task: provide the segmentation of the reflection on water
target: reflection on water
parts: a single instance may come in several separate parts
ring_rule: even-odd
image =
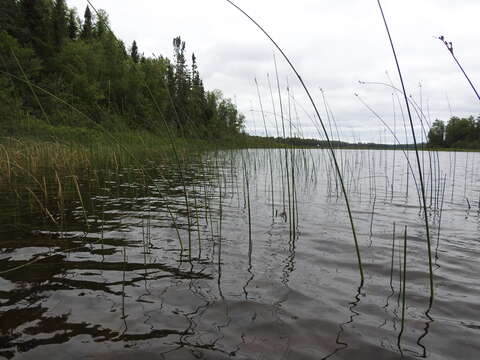
[[[164,165],[148,171],[145,177],[140,170],[127,169],[114,173],[100,172],[79,180],[82,200],[73,192],[64,208],[56,197],[44,201],[56,223],[38,216],[31,204],[21,204],[5,193],[0,236],[0,355],[10,359],[64,358],[227,359],[391,359],[423,357],[433,359],[476,359],[480,350],[480,314],[478,305],[480,258],[480,183],[479,154],[456,153],[423,154],[429,211],[435,257],[435,299],[429,299],[428,264],[425,231],[412,172],[402,154],[389,151],[339,151],[339,159],[352,204],[366,273],[366,282],[360,286],[354,247],[345,207],[328,153],[322,150],[296,150],[286,158],[283,150],[247,150],[210,154],[188,164],[179,176],[177,166]],[[409,228],[406,282],[406,316],[401,340],[403,229]],[[48,185],[50,194],[56,192],[54,183]]]

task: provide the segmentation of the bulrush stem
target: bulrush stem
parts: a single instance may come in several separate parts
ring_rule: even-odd
[[[403,275],[402,284],[402,304],[401,325],[401,329],[398,338],[398,346],[401,350],[400,345],[401,337],[402,337],[404,330],[405,317],[406,303],[406,267],[407,245],[407,226],[405,226],[404,235],[403,257],[403,272],[402,270]]]
[[[364,275],[360,251],[351,210],[347,192],[345,186],[333,146],[324,123],[321,118],[319,111],[305,83],[293,64],[282,49],[269,34],[264,28],[242,9],[230,0],[225,0],[244,15],[264,33],[281,54],[288,64],[298,79],[306,93],[320,122],[323,131],[338,175],[341,187],[345,200],[353,236],[354,240],[358,263],[362,286],[364,282]]]
[[[439,38],[445,45],[451,54],[456,63],[464,75],[468,82],[472,88],[478,99],[479,101],[480,99],[480,95],[474,85],[465,71],[457,58],[454,53],[453,48],[452,42],[447,42],[444,37],[445,36],[440,36]]]
[[[422,198],[422,202],[424,214],[426,230],[428,254],[429,266],[430,295],[433,300],[434,292],[433,275],[432,256],[430,234],[429,227],[428,214],[426,202],[425,188],[424,183],[422,170],[416,137],[411,110],[410,107],[400,66],[394,45],[380,0],[377,0],[387,33],[394,57],[402,88],[402,90],[406,106],[411,128],[419,175],[419,179]]]

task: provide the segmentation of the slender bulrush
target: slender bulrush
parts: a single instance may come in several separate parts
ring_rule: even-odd
[[[400,332],[398,336],[398,343],[397,343],[400,350],[401,352],[401,348],[400,344],[402,336],[404,331],[405,321],[406,299],[406,267],[407,245],[407,226],[405,226],[404,234],[403,255],[403,267],[402,274],[403,272],[402,285],[402,305],[401,324],[401,328]]]
[[[443,179],[443,187],[441,201],[439,216],[438,224],[437,241],[435,252],[435,256],[436,262],[438,259],[438,252],[440,237],[441,225],[442,221],[442,217],[444,205],[445,190],[446,184],[446,174]]]
[[[464,75],[468,82],[472,88],[478,99],[480,102],[480,95],[479,93],[472,82],[459,61],[456,56],[453,49],[453,44],[452,42],[448,42],[443,35],[438,37],[439,40],[442,41],[452,56],[458,66]]]
[[[424,185],[423,174],[416,137],[413,121],[413,119],[401,70],[395,48],[386,19],[380,0],[377,0],[378,5],[380,10],[390,43],[394,57],[400,81],[410,123],[414,145],[418,169],[421,194],[422,196],[423,207],[425,222],[428,252],[429,270],[430,290],[431,299],[434,295],[433,272],[432,257],[430,234],[428,214],[426,202],[425,187]]]
[[[392,135],[394,139],[397,144],[402,145],[396,134],[391,128],[378,113],[374,110],[357,94],[355,94],[359,101],[374,115]],[[412,177],[414,181],[418,196],[420,206],[422,206],[422,202],[420,192],[419,186],[417,182],[415,174],[407,152],[403,149],[400,149],[403,153],[407,163],[407,170],[411,170]],[[407,171],[407,181],[409,177],[409,173]],[[407,192],[408,190],[408,182],[407,184]],[[372,189],[370,192],[373,193]],[[407,195],[408,197],[408,192]]]
[[[269,148],[268,151],[268,155],[270,170],[271,202],[272,214],[272,218],[274,218],[275,208],[274,188],[273,173],[273,165],[272,161],[271,152]],[[255,77],[255,82],[261,111],[265,132],[265,136],[268,137],[268,132],[266,124],[266,120],[264,111],[257,79]]]
[[[362,285],[364,281],[364,275],[359,246],[355,229],[352,212],[349,204],[348,196],[342,176],[340,167],[338,163],[334,149],[324,123],[321,119],[320,114],[311,94],[299,73],[287,55],[264,28],[247,13],[232,1],[230,0],[225,0],[244,15],[264,33],[281,54],[297,77],[308,97],[320,122],[332,157],[334,162],[336,172],[337,172],[345,200],[346,205],[354,240],[358,263],[358,264]]]
[[[397,223],[393,222],[393,230],[392,243],[391,260],[390,279],[390,286],[393,292],[393,280],[394,264],[395,246],[396,228],[396,224]]]

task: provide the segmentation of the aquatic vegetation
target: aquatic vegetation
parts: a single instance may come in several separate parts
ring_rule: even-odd
[[[0,278],[0,355],[11,359],[20,354],[32,358],[75,350],[80,356],[144,356],[188,358],[281,358],[299,359],[356,358],[412,356],[430,358],[449,358],[457,351],[444,342],[446,333],[453,342],[461,343],[464,356],[473,358],[478,353],[475,296],[478,292],[480,199],[478,153],[440,152],[424,145],[433,125],[415,99],[407,95],[399,62],[383,10],[378,2],[397,65],[401,86],[382,84],[392,91],[393,128],[358,94],[358,99],[384,126],[397,142],[389,149],[340,149],[342,135],[324,91],[320,90],[325,117],[293,64],[265,29],[236,4],[228,0],[272,41],[303,87],[315,114],[309,114],[280,76],[275,55],[272,63],[273,88],[268,74],[266,87],[255,77],[255,89],[266,138],[271,136],[266,116],[273,117],[276,134],[284,143],[238,134],[214,140],[189,135],[203,131],[193,125],[195,113],[179,105],[176,90],[160,79],[164,103],[157,103],[158,90],[145,78],[141,85],[161,125],[162,132],[122,128],[114,132],[65,99],[32,82],[18,57],[16,63],[23,74],[19,81],[28,88],[40,109],[46,98],[66,106],[89,124],[89,128],[53,125],[48,107],[40,111],[45,119],[26,117],[19,124],[20,136],[3,138],[0,147],[0,192],[2,196]],[[311,120],[327,148],[302,148],[298,109]],[[413,145],[401,144],[399,132],[407,132],[410,127]],[[176,56],[181,57],[182,40],[175,38]],[[138,65],[140,55],[132,50],[131,60]],[[404,129],[396,125],[400,113]],[[415,133],[416,122],[420,124],[421,134]],[[363,81],[364,86],[380,84]],[[35,131],[37,138],[26,136]],[[91,6],[99,18],[103,15]]]

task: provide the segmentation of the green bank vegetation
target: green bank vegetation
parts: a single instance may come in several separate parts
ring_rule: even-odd
[[[61,127],[90,128],[100,128],[110,132],[146,131],[166,137],[169,130],[173,135],[190,138],[215,139],[236,136],[242,132],[244,119],[230,99],[225,98],[219,90],[209,91],[205,89],[199,72],[197,59],[194,54],[187,55],[185,42],[179,36],[173,39],[173,60],[163,56],[145,56],[135,41],[128,47],[110,31],[108,16],[105,11],[93,11],[87,6],[82,20],[74,10],[67,7],[64,0],[0,0],[0,134],[4,136],[22,136],[45,132],[45,126],[31,127],[40,122],[46,125]]]
[[[437,148],[462,149],[480,149],[480,115],[476,119],[472,116],[467,118],[451,117],[447,124],[441,120],[436,120],[432,125],[428,134],[429,146]]]
[[[268,141],[248,137],[244,132],[244,118],[230,99],[224,97],[220,90],[206,91],[199,71],[197,59],[193,53],[187,55],[185,42],[178,36],[173,39],[173,59],[163,56],[144,56],[135,40],[128,48],[110,29],[108,13],[87,7],[82,18],[62,0],[0,0],[0,190],[24,193],[24,183],[31,181],[38,187],[48,179],[78,175],[95,169],[111,169],[115,171],[127,166],[148,167],[150,163],[166,161],[174,154],[178,160],[198,150],[226,147],[265,146]]]

